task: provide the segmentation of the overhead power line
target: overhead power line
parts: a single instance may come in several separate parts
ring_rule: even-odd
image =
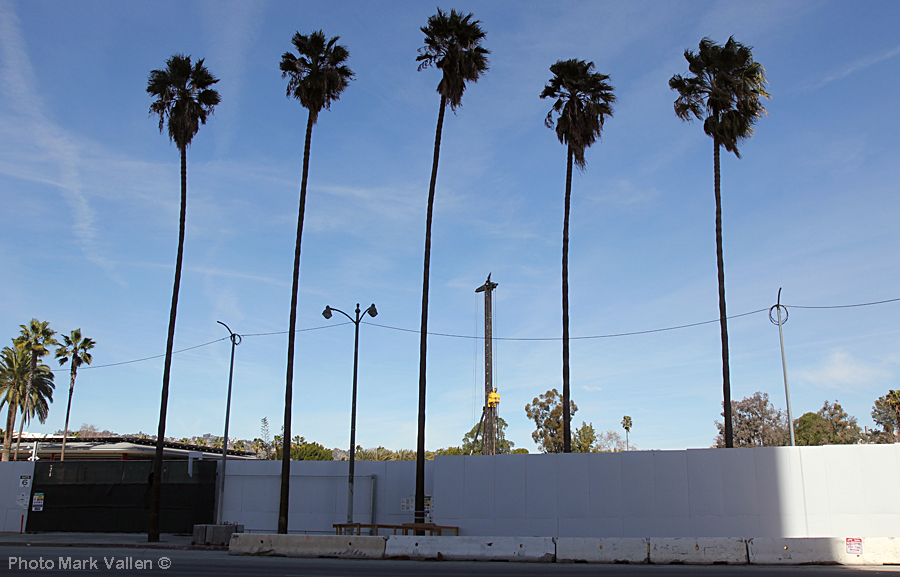
[[[868,306],[900,301],[900,298],[896,298],[892,299],[856,304],[843,305],[821,306],[811,306],[789,305],[782,305],[790,308],[807,309],[833,309],[848,308]]]
[[[612,338],[631,336],[676,330],[720,322],[716,319],[668,327],[639,331],[575,337],[570,337],[570,340],[582,340]],[[787,308],[808,309],[837,309],[870,306],[896,302],[900,302],[900,297],[878,301],[841,305],[819,306],[781,305]],[[143,358],[101,365],[81,366],[80,370],[104,368],[141,362],[165,357],[165,353]],[[493,337],[493,340],[512,341],[561,341],[562,337]],[[483,340],[484,336],[463,335],[444,333],[428,332],[430,336],[479,340]],[[174,351],[173,355],[208,346],[229,339],[229,335],[221,338],[201,344]],[[415,333],[420,333],[418,329],[410,329],[369,322],[363,322],[365,324],[396,331]],[[353,323],[345,322],[302,329],[298,329],[294,332],[306,332],[336,327]],[[288,334],[289,330],[276,332],[244,334],[240,336],[247,337],[266,336]],[[769,311],[768,307],[727,317],[733,319]],[[61,372],[71,370],[68,368],[50,369],[54,372]]]
[[[79,367],[79,370],[104,368],[146,361],[166,357],[165,353],[148,357],[115,363],[111,363],[102,365],[83,365]],[[175,351],[173,351],[173,355],[185,352],[210,345],[221,341],[228,340],[231,336],[227,336],[201,344]],[[295,332],[304,332],[334,327],[351,323],[346,322],[295,330]],[[264,336],[282,334],[286,334],[290,331],[283,331],[279,332],[261,333],[241,335],[241,337]],[[64,367],[57,369],[52,369],[52,372],[63,372],[71,370]]]
[[[569,340],[582,340],[621,337],[668,331],[714,323],[719,322],[719,319],[712,320],[675,326],[648,330],[622,333],[573,337]],[[493,337],[493,340],[514,341],[560,341],[563,337],[544,337],[540,338],[536,337],[531,338],[525,337]],[[484,340],[483,336],[462,335],[442,333],[430,333],[428,335],[458,338]],[[419,330],[396,327],[369,322],[365,322],[365,324],[398,331],[419,333]],[[769,309],[765,308],[727,317],[729,319],[737,318],[763,312]]]

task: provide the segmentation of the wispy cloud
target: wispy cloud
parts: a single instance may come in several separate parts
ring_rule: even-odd
[[[801,90],[817,90],[835,81],[841,80],[861,70],[863,70],[883,61],[894,57],[900,54],[900,45],[889,50],[862,58],[837,71],[827,75],[820,79],[811,82],[799,88]]]
[[[216,146],[218,154],[226,152],[239,127],[236,120],[240,115],[242,89],[247,68],[247,53],[261,30],[266,2],[242,0],[227,0],[229,1],[203,2],[201,11],[204,27],[210,40],[210,53],[207,63],[210,69],[222,81],[217,87],[223,98],[222,103],[217,109],[217,113],[224,125],[219,131]],[[198,59],[204,55],[195,55]]]
[[[24,145],[32,145],[43,150],[45,155],[54,164],[58,174],[54,177],[46,177],[43,181],[58,186],[71,211],[73,220],[72,229],[86,258],[106,270],[117,283],[124,284],[123,280],[117,275],[111,262],[102,256],[98,243],[98,233],[95,222],[95,215],[84,192],[79,170],[79,147],[72,137],[45,116],[34,73],[13,4],[4,1],[0,6],[0,47],[3,76],[2,90],[13,110],[20,118],[11,125],[25,125],[27,129],[5,137],[20,139]]]
[[[812,384],[829,388],[856,387],[866,385],[877,379],[882,380],[892,376],[889,371],[865,363],[852,357],[847,353],[838,351],[833,353],[821,369],[809,371],[803,371],[799,373],[800,378]]]

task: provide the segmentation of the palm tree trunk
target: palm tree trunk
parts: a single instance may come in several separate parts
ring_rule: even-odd
[[[726,448],[733,448],[733,431],[730,380],[729,359],[725,289],[724,262],[723,255],[721,194],[720,189],[720,147],[718,141],[714,138],[714,170],[716,213],[716,240],[720,326],[721,332],[724,408],[724,432]]]
[[[71,367],[71,375],[69,392],[67,406],[67,410],[64,431],[64,435],[62,443],[61,456],[60,460],[64,462],[65,455],[66,441],[68,432],[68,428],[72,398],[74,389],[77,368],[75,367],[74,358]]]
[[[182,268],[186,217],[187,186],[186,153],[186,145],[179,146],[181,154],[181,204],[179,226],[179,236],[169,322],[161,397],[160,414],[153,470],[148,521],[148,542],[158,542],[160,531],[159,523],[160,509],[161,478],[167,411],[167,405],[174,340],[176,317]]]
[[[447,98],[442,94],[436,130],[432,169],[427,207],[423,278],[422,304],[420,338],[418,417],[416,471],[415,514],[415,522],[420,523],[424,522],[425,460],[425,419],[426,397],[426,363],[428,307],[430,272],[431,238],[434,200],[443,122],[447,102]]]
[[[315,122],[314,112],[310,109],[308,117],[305,140],[296,240],[294,258],[291,303],[289,325],[285,396],[284,429],[282,436],[282,463],[278,527],[278,534],[286,534],[288,530],[289,498],[291,458],[290,452],[292,396],[292,384],[293,380],[297,301],[298,297],[301,247],[305,210],[312,129]]]
[[[15,403],[9,403],[5,433],[2,452],[2,461],[7,463],[10,459],[10,456],[13,430],[15,425],[15,418],[18,407]]]
[[[570,206],[573,159],[573,152],[570,144],[568,149],[564,216],[562,262],[562,317],[563,339],[562,343],[563,363],[563,400],[563,409],[564,453],[571,453],[570,400],[569,336],[569,310],[568,287],[568,253]]]
[[[29,369],[28,381],[26,385],[24,398],[21,401],[22,417],[20,421],[19,433],[18,436],[13,460],[17,460],[20,446],[22,433],[25,419],[27,415],[30,395],[33,382],[33,377],[36,370],[37,358],[33,350],[31,351],[31,361]]]

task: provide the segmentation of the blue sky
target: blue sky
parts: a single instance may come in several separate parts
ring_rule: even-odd
[[[299,333],[294,384],[293,431],[330,447],[348,446],[353,327],[321,318],[326,304],[345,310],[377,303],[379,324],[414,330],[419,326],[425,210],[438,103],[436,70],[417,72],[415,58],[433,2],[0,2],[0,334],[9,339],[33,316],[66,333],[77,327],[97,341],[94,365],[120,363],[164,353],[178,227],[179,155],[148,114],[147,75],[178,51],[201,59],[220,80],[221,104],[189,148],[187,237],[175,349],[192,347],[227,336],[218,319],[247,336],[237,351],[231,437],[258,437],[260,418],[268,417],[273,433],[281,427],[291,271],[306,110],[287,97],[278,66],[294,32],[323,31],[346,44],[356,79],[314,128],[298,316]],[[722,43],[732,34],[766,67],[772,98],[740,160],[723,154],[722,179],[728,311],[732,316],[772,306],[780,286],[788,306],[845,305],[900,297],[898,266],[900,154],[896,95],[900,92],[900,4],[892,2],[523,2],[443,4],[476,15],[486,29],[492,69],[465,93],[462,108],[446,117],[436,195],[429,330],[471,337],[482,334],[481,297],[473,292],[491,272],[497,287],[494,336],[555,339],[561,336],[560,263],[566,149],[542,123],[550,103],[538,98],[554,61],[580,57],[610,76],[618,101],[599,142],[587,152],[587,170],[573,178],[570,266],[571,335],[612,335],[717,319],[712,144],[698,123],[684,124],[674,115],[668,78],[687,69],[682,53],[707,36]],[[632,441],[644,450],[710,446],[721,407],[721,367],[717,323],[677,331],[572,341],[572,397],[579,408],[574,420],[621,432],[622,415],[633,416]],[[835,399],[867,426],[873,399],[900,385],[900,303],[848,309],[792,309],[784,334],[795,418]],[[361,329],[358,443],[395,449],[415,447],[419,335],[366,324]],[[156,432],[163,359],[81,370],[70,420],[122,432]],[[455,445],[475,422],[482,389],[482,344],[472,338],[429,337],[427,448]],[[167,436],[222,433],[230,349],[223,341],[178,354],[173,361]],[[495,369],[510,440],[535,452],[523,406],[539,394],[561,385],[561,341],[496,341]],[[777,407],[785,405],[777,329],[761,312],[729,321],[733,398],[766,391]],[[50,433],[63,427],[68,373],[60,372],[48,422],[29,430]]]

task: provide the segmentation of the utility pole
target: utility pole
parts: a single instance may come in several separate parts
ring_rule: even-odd
[[[484,409],[485,413],[483,435],[483,455],[493,455],[497,453],[496,440],[496,410],[493,404],[495,391],[492,384],[492,291],[499,285],[491,281],[491,276],[489,272],[486,282],[475,290],[476,293],[484,292],[485,298],[485,329],[484,334],[485,352],[484,356],[485,376],[485,402]]]

